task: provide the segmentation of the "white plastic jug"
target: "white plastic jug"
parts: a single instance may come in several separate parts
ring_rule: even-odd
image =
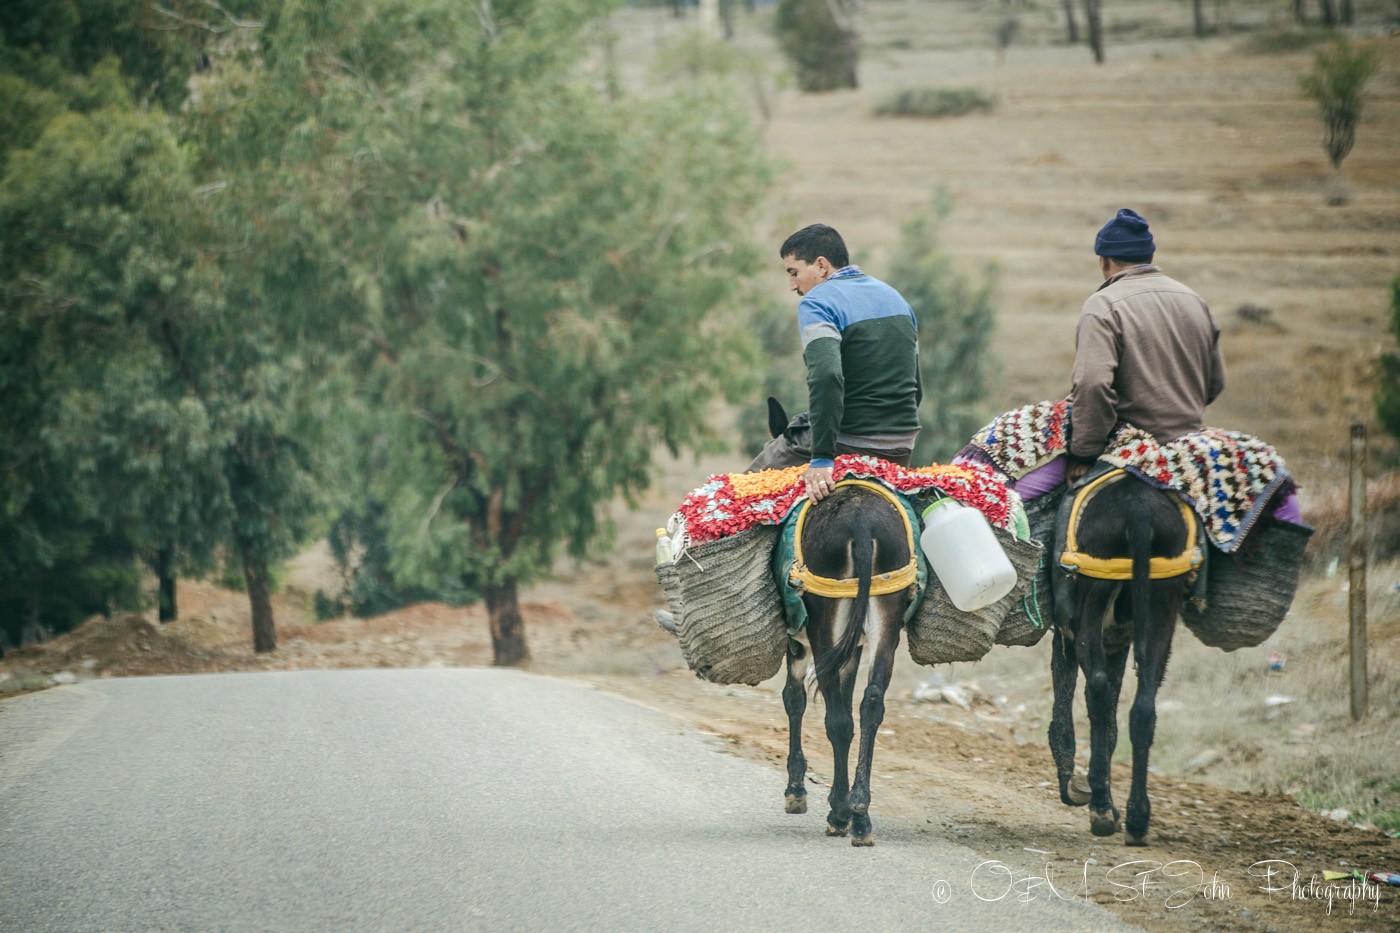
[[[965,613],[985,608],[1008,594],[1017,583],[1017,573],[1001,547],[984,515],[977,509],[964,506],[951,498],[942,498],[930,505],[923,513],[924,527],[919,541],[933,571],[955,607]]]

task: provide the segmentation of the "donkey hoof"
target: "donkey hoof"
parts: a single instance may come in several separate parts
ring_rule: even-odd
[[[1125,838],[1125,845],[1133,847],[1147,847],[1148,843],[1146,833],[1137,837],[1130,834]]]
[[[1091,813],[1090,829],[1094,836],[1103,837],[1114,835],[1118,829],[1118,819],[1117,815],[1107,811],[1096,811]]]
[[[828,837],[842,837],[846,836],[849,829],[845,826],[838,827],[829,823],[826,827],[825,832]]]
[[[1090,801],[1092,794],[1086,775],[1074,774],[1070,779],[1067,785],[1067,796],[1074,806],[1082,806]]]
[[[862,836],[852,836],[850,844],[854,847],[870,847],[874,845],[873,836],[869,834]]]
[[[785,812],[789,814],[803,814],[807,812],[807,799],[805,794],[800,795],[788,794],[785,799]]]

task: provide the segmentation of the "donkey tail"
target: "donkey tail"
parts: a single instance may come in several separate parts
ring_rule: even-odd
[[[857,582],[857,590],[845,628],[838,642],[815,663],[814,672],[819,684],[828,675],[843,668],[859,648],[863,638],[867,619],[874,564],[874,543],[873,536],[868,529],[864,529],[852,536],[850,544],[852,561]]]
[[[1126,530],[1129,553],[1132,563],[1132,579],[1130,585],[1130,601],[1135,630],[1140,631],[1151,618],[1150,612],[1151,600],[1149,571],[1154,534],[1152,509],[1146,495],[1135,495],[1128,501],[1126,512]]]

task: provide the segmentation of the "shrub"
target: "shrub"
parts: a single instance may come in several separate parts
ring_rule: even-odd
[[[1375,407],[1380,424],[1396,439],[1400,441],[1400,353],[1392,351],[1381,354],[1378,363],[1378,376],[1375,394]],[[1400,274],[1391,281],[1390,310],[1392,332],[1400,342]]]
[[[805,92],[818,92],[857,87],[858,40],[853,21],[854,0],[778,0],[775,26],[780,46],[792,65],[799,88]]]
[[[978,110],[991,111],[997,102],[996,94],[977,88],[918,88],[899,90],[887,96],[875,107],[875,115],[882,116],[933,118],[959,116]]]
[[[1291,53],[1306,49],[1324,41],[1333,34],[1323,29],[1299,29],[1297,30],[1261,30],[1250,34],[1238,42],[1237,47],[1243,54],[1262,55]]]
[[[1372,560],[1388,560],[1400,555],[1400,473],[1391,472],[1366,482],[1366,520],[1368,535],[1368,550]],[[1316,529],[1308,549],[1314,565],[1324,567],[1335,558],[1344,568],[1348,556],[1349,508],[1347,494],[1343,492],[1312,503],[1306,503],[1305,521]]]
[[[1313,71],[1299,79],[1305,95],[1318,102],[1325,128],[1324,146],[1334,167],[1338,167],[1353,147],[1355,128],[1363,109],[1362,90],[1379,66],[1379,52],[1374,48],[1354,50],[1345,37],[1337,39],[1331,48],[1317,52]]]

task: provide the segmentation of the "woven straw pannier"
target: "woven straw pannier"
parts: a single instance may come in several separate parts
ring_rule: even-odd
[[[1020,594],[1003,620],[995,640],[999,645],[1031,647],[1037,644],[1053,623],[1053,601],[1051,591],[1051,563],[1054,543],[1054,525],[1060,502],[1064,494],[1062,487],[1032,500],[1025,508],[1032,540],[1038,545],[1032,564],[1027,542],[1017,541],[1015,547],[1007,546],[1007,553],[1018,573],[1018,587]]]
[[[720,684],[758,684],[777,673],[787,653],[787,634],[783,608],[771,567],[772,552],[780,530],[775,526],[762,525],[732,536],[689,547],[674,565],[679,579],[679,641],[688,666],[701,678]]]
[[[1247,556],[1239,557],[1212,550],[1207,569],[1207,605],[1204,611],[1193,609],[1188,602],[1182,613],[1183,622],[1203,644],[1229,651],[1259,645],[1275,632],[1289,610],[1295,593],[1307,543],[1313,532],[1309,527],[1278,521],[1255,529],[1251,534],[1260,536],[1258,541],[1246,542]]]
[[[1051,625],[1053,608],[1049,592],[1049,573],[1045,565],[1049,548],[1037,541],[1003,540],[1002,544],[1007,555],[1017,572],[1018,581],[1010,596],[1011,600],[995,637],[995,643],[1000,645],[1029,647],[1037,644]]]
[[[654,565],[654,572],[665,597],[668,609],[678,622],[683,615],[682,606],[680,575],[676,564],[672,562]]]
[[[915,662],[924,665],[979,660],[991,649],[1006,615],[1029,581],[1020,579],[1023,568],[1012,558],[1019,574],[1017,584],[1006,596],[987,607],[973,612],[963,612],[953,605],[944,588],[930,572],[922,601],[906,626],[909,652]],[[1027,549],[1014,547],[1025,543],[1016,541],[1012,535],[998,528],[992,528],[1008,557],[1020,551],[1024,563]]]

